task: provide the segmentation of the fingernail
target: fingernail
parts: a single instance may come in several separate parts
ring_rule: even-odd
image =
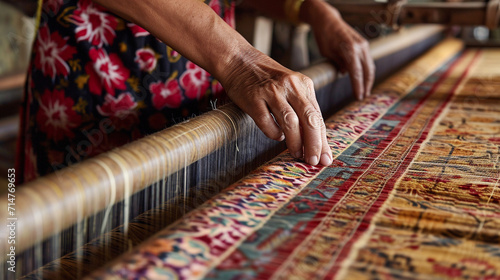
[[[284,140],[285,139],[285,135],[283,134],[282,134],[277,141],[281,141],[280,142]]]
[[[321,156],[321,158],[320,163],[325,166],[329,166],[332,162],[332,160],[329,154],[327,153],[323,153]]]
[[[302,152],[298,151],[299,152],[295,152],[294,155],[295,158],[301,158],[302,156]]]
[[[317,165],[318,163],[318,157],[316,156],[311,156],[309,159],[309,164],[313,165]]]

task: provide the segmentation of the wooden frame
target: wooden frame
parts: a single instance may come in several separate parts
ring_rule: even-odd
[[[394,27],[404,24],[427,23],[433,23],[453,25],[484,25],[491,29],[498,27],[500,22],[500,0],[491,0],[487,2],[449,2],[427,3],[409,3],[400,0],[383,3],[365,0],[357,1],[329,0],[328,2],[338,10],[346,21],[352,24],[365,24],[372,22]]]

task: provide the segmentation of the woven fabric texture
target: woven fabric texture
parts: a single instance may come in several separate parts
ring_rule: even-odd
[[[468,49],[454,56],[432,73],[426,73],[436,63],[435,56],[444,57],[440,51],[449,46],[442,46],[377,87],[374,94],[368,100],[350,105],[326,122],[329,140],[335,159],[330,167],[311,166],[293,159],[286,152],[254,172],[156,236],[118,262],[92,277],[103,279],[119,276],[137,279],[161,277],[176,279],[494,279],[500,279],[500,74],[500,49]]]

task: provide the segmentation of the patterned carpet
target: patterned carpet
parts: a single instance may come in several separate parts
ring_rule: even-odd
[[[326,122],[329,140],[335,159],[330,167],[311,166],[293,159],[286,153],[271,161],[156,236],[118,262],[93,276],[99,280],[118,276],[130,279],[151,279],[157,277],[176,279],[476,279],[500,279],[500,66],[500,49],[468,49],[455,56],[449,49],[460,49],[460,44],[455,41],[447,41],[377,87],[369,100],[351,105]]]

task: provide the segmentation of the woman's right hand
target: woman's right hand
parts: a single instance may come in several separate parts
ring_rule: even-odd
[[[240,56],[241,60],[232,64],[225,78],[221,82],[232,101],[244,111],[252,117],[258,127],[271,139],[280,140],[286,139],[287,146],[291,154],[297,158],[302,158],[310,164],[315,165],[319,164],[328,165],[332,163],[332,155],[331,150],[327,142],[325,125],[317,102],[312,80],[303,74],[289,70],[267,56],[254,49],[247,54]]]

